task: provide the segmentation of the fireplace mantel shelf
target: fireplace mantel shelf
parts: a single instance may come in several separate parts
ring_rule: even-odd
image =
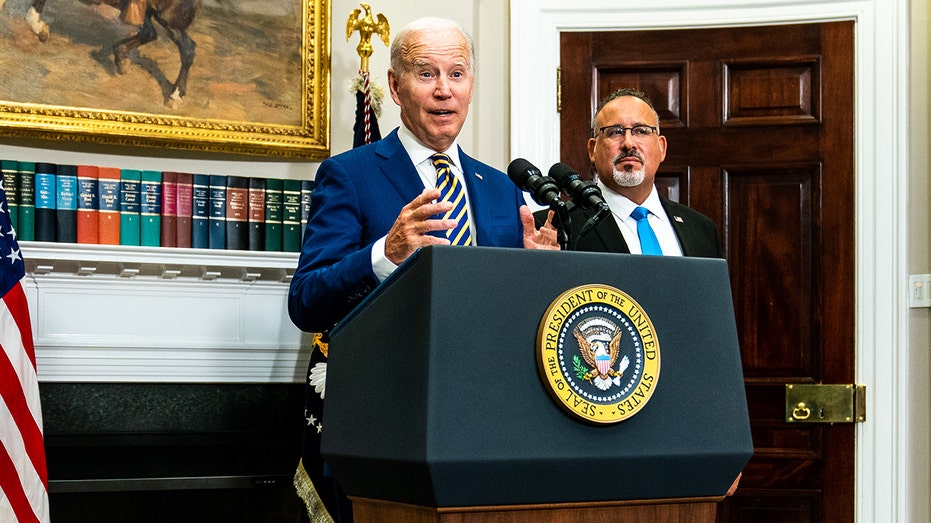
[[[287,311],[287,290],[299,255],[295,253],[66,244],[42,242],[20,242],[28,273],[24,285],[30,305],[40,381],[58,382],[250,382],[255,383],[302,382],[309,353],[299,350],[307,338],[290,321]]]
[[[227,279],[253,281],[260,280],[288,283],[297,263],[298,253],[148,247],[70,244],[43,242],[21,242],[21,249],[27,265],[27,272],[35,276],[43,276],[53,274],[86,276],[155,277],[163,279],[186,278],[197,278],[205,280]]]

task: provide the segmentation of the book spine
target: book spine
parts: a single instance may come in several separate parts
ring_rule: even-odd
[[[54,242],[56,237],[56,172],[57,168],[54,164],[44,163],[35,163],[35,241]]]
[[[120,211],[121,189],[121,173],[118,168],[110,167],[98,167],[98,219],[99,223],[98,234],[98,240],[100,244],[109,245],[120,245],[120,227],[121,215]]]
[[[300,180],[286,179],[283,182],[283,200],[282,204],[283,214],[282,239],[282,250],[285,252],[299,252],[301,240],[300,217],[301,204],[300,200],[301,196]]]
[[[140,210],[141,190],[140,192],[141,174],[139,170],[127,169],[121,169],[120,196],[120,245],[137,246],[141,245]]]
[[[249,182],[248,223],[248,249],[252,251],[263,251],[265,248],[265,241],[264,237],[265,227],[265,179],[260,177],[250,177]]]
[[[192,243],[193,192],[193,175],[190,173],[177,173],[177,201],[176,224],[176,246],[182,248],[192,248]]]
[[[77,170],[78,193],[77,208],[77,242],[83,244],[99,244],[99,209],[98,186],[98,167],[88,165],[78,165]]]
[[[248,250],[248,178],[240,176],[227,176],[226,212],[226,248],[233,250]]]
[[[278,252],[282,251],[282,201],[283,197],[282,184],[282,179],[266,179],[265,202],[265,251],[269,251]]]
[[[209,196],[209,248],[214,249],[226,249],[226,176],[218,175],[210,175]]]
[[[8,210],[12,228],[18,232],[19,200],[19,185],[18,180],[19,176],[18,167],[18,161],[10,160],[0,160],[0,171],[2,171],[2,185],[6,195]]]
[[[56,172],[56,241],[63,243],[77,243],[77,165],[58,165]]]
[[[161,184],[162,201],[161,210],[161,230],[160,245],[163,247],[178,247],[178,232],[177,228],[178,218],[178,173],[169,171],[161,172],[162,181]]]
[[[198,174],[193,174],[192,180],[192,248],[209,248],[209,226],[210,204],[209,200],[210,188],[208,175]]]
[[[301,220],[300,218],[301,227],[300,227],[302,239],[305,232],[310,213],[310,210],[312,198],[312,193],[314,186],[314,180],[302,180],[301,183]]]
[[[31,241],[35,240],[35,164],[31,162],[24,162],[20,161],[18,165],[19,203],[18,223],[17,236],[19,240],[26,241]]]
[[[140,174],[140,246],[160,247],[161,237],[161,214],[162,200],[161,171],[143,170]]]

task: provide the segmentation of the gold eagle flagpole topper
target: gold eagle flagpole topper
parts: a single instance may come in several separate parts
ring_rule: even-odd
[[[389,46],[390,26],[388,21],[384,15],[380,13],[375,17],[369,4],[361,3],[362,9],[357,8],[352,11],[347,21],[347,41],[349,41],[353,33],[357,31],[360,33],[360,41],[356,49],[361,61],[360,72],[369,72],[369,59],[374,51],[371,42],[373,34],[379,35],[386,46]],[[365,15],[360,17],[364,10]]]
[[[374,16],[369,4],[361,3],[362,9],[357,8],[352,11],[347,21],[346,32],[347,43],[354,32],[358,31],[360,35],[360,41],[356,49],[361,60],[359,75],[353,83],[352,92],[360,91],[364,96],[363,109],[364,127],[362,144],[370,144],[372,139],[371,120],[371,113],[374,108],[376,115],[380,112],[381,101],[383,97],[382,89],[376,89],[373,103],[369,71],[369,60],[374,51],[370,40],[374,34],[379,35],[386,46],[389,46],[390,32],[390,26],[386,17],[380,13]]]

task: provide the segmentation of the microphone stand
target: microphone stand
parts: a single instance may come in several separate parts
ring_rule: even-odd
[[[570,218],[567,205],[562,199],[556,199],[550,204],[550,209],[554,211],[556,218],[555,226],[557,231],[557,237],[561,250],[571,250],[575,247],[570,244]]]

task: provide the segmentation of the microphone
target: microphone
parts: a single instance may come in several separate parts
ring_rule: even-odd
[[[560,162],[553,165],[548,172],[550,176],[573,200],[580,207],[595,211],[595,214],[590,217],[581,229],[578,236],[581,237],[590,231],[609,215],[611,211],[602,194],[597,184],[591,181],[583,180],[577,172],[565,163]]]
[[[591,181],[581,179],[580,175],[571,167],[564,163],[560,162],[553,165],[549,170],[548,174],[562,190],[568,194],[577,205],[584,208],[592,210],[610,213],[610,210],[597,184]]]
[[[507,170],[509,178],[521,189],[530,193],[533,198],[538,204],[549,207],[553,205],[565,205],[560,198],[560,189],[551,177],[543,175],[539,169],[525,159],[517,158],[510,163]]]

